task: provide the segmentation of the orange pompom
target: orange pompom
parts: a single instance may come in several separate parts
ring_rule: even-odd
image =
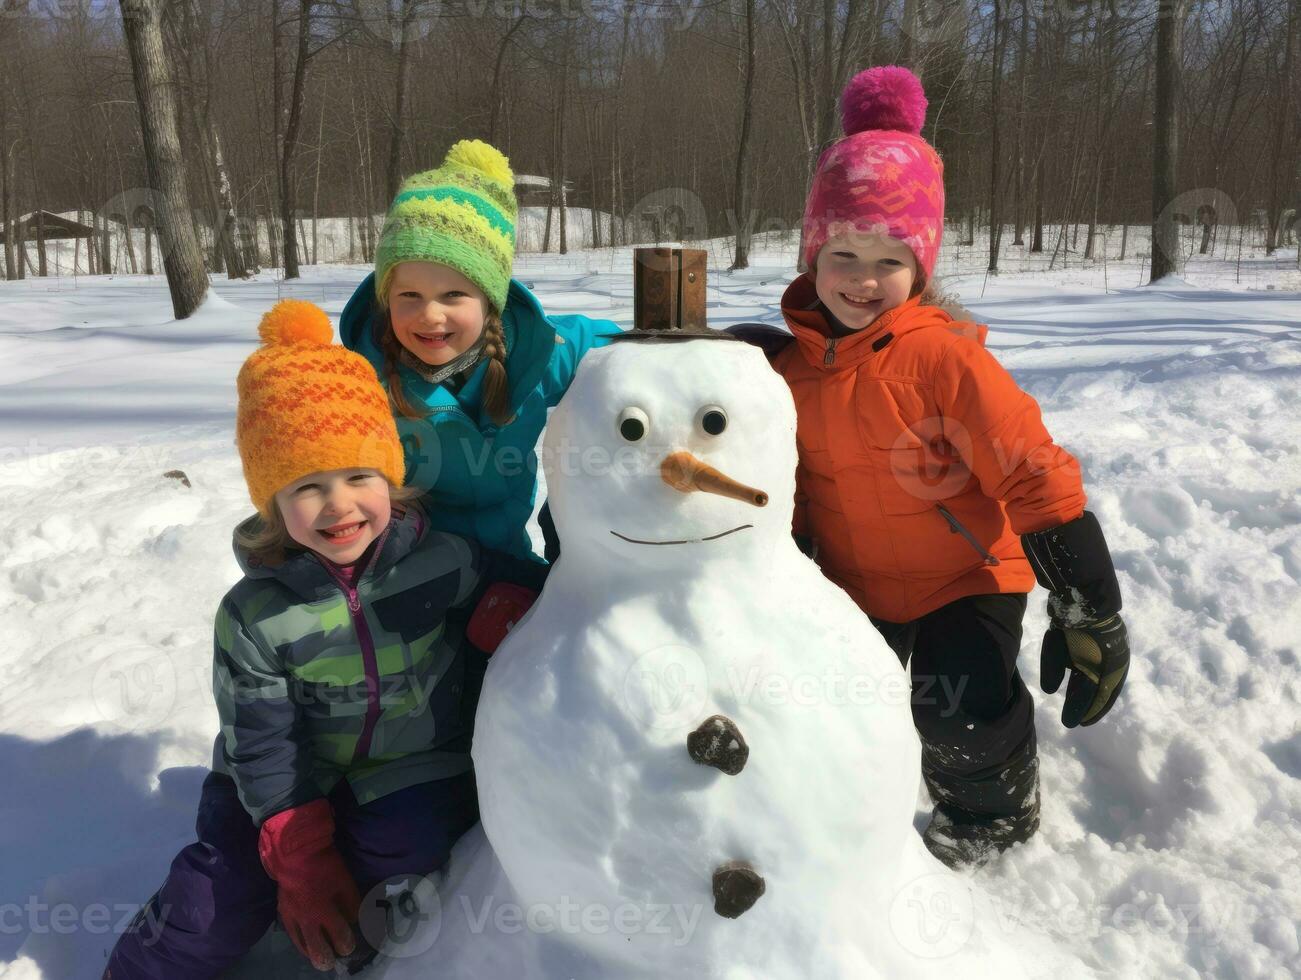
[[[259,333],[264,345],[301,343],[322,346],[331,345],[333,338],[333,329],[326,313],[314,304],[303,300],[287,299],[277,302],[263,317],[259,326]]]

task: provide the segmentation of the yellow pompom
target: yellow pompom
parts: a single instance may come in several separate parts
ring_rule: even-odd
[[[455,165],[481,171],[492,179],[512,187],[514,178],[506,157],[498,150],[485,142],[477,140],[462,140],[452,146],[445,159],[444,166]]]
[[[259,333],[264,345],[303,343],[323,346],[332,344],[333,329],[326,313],[315,304],[301,300],[288,299],[277,302],[263,317],[259,326]]]

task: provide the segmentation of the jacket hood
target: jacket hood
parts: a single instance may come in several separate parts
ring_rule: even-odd
[[[511,409],[517,412],[527,397],[542,380],[557,342],[557,332],[531,290],[513,278],[509,284],[506,308],[501,312],[506,350],[506,365]],[[365,356],[383,381],[384,377],[384,360],[379,341],[385,323],[375,298],[373,271],[356,288],[340,316],[340,337],[344,346]],[[449,408],[459,404],[476,416],[488,363],[482,362],[472,371],[464,386],[456,395],[441,386],[433,386],[404,366],[398,366],[399,374],[408,391],[435,408],[444,400]]]
[[[274,579],[280,582],[307,601],[317,601],[337,594],[339,586],[320,558],[313,551],[295,550],[279,565],[266,565],[241,546],[235,536],[232,543],[237,562],[246,578],[260,580]],[[418,504],[394,504],[389,524],[368,550],[369,566],[367,577],[381,575],[411,552],[424,535],[428,523]],[[259,517],[255,514],[241,523],[235,531],[251,529]]]
[[[785,320],[803,355],[810,363],[832,372],[853,367],[880,348],[882,338],[896,338],[911,331],[933,327],[941,327],[976,340],[983,346],[988,332],[986,325],[956,319],[940,307],[922,304],[920,295],[912,297],[899,306],[883,314],[865,328],[850,336],[835,338],[822,309],[811,274],[805,273],[794,280],[782,296],[781,307]],[[833,343],[835,352],[834,364],[826,365],[824,359]]]

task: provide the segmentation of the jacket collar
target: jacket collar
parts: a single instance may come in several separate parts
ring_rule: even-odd
[[[556,344],[556,332],[535,296],[519,280],[511,279],[506,306],[502,313],[509,398],[512,412],[518,412],[529,395],[543,379]],[[374,272],[357,287],[340,316],[340,336],[344,346],[365,356],[383,379],[384,358],[378,344],[383,322],[374,299]],[[455,394],[442,385],[432,385],[406,366],[399,366],[399,375],[408,392],[435,412],[456,408],[478,421],[487,364],[482,362],[472,370],[465,384]]]
[[[236,541],[233,545],[237,561],[248,579],[279,581],[309,603],[336,596],[340,587],[335,577],[312,551],[295,550],[279,565],[264,565]],[[402,505],[394,504],[389,524],[362,561],[368,563],[357,583],[381,576],[412,551],[425,534],[427,522],[419,506],[413,503]],[[259,518],[255,515],[240,524],[241,529],[248,529]]]
[[[812,276],[806,273],[795,279],[785,291],[781,303],[784,318],[804,357],[815,367],[832,372],[857,366],[888,343],[908,332],[929,327],[946,327],[974,337],[983,344],[987,326],[955,322],[951,315],[938,307],[921,304],[921,296],[914,296],[899,306],[883,314],[861,331],[849,336],[835,338],[820,306]],[[834,350],[833,363],[827,364],[828,350]]]

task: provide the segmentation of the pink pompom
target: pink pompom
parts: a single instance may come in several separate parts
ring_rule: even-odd
[[[841,110],[843,128],[846,136],[868,130],[891,130],[920,135],[924,124],[927,102],[921,82],[909,69],[899,66],[882,66],[867,69],[857,74],[847,85],[842,93]]]

